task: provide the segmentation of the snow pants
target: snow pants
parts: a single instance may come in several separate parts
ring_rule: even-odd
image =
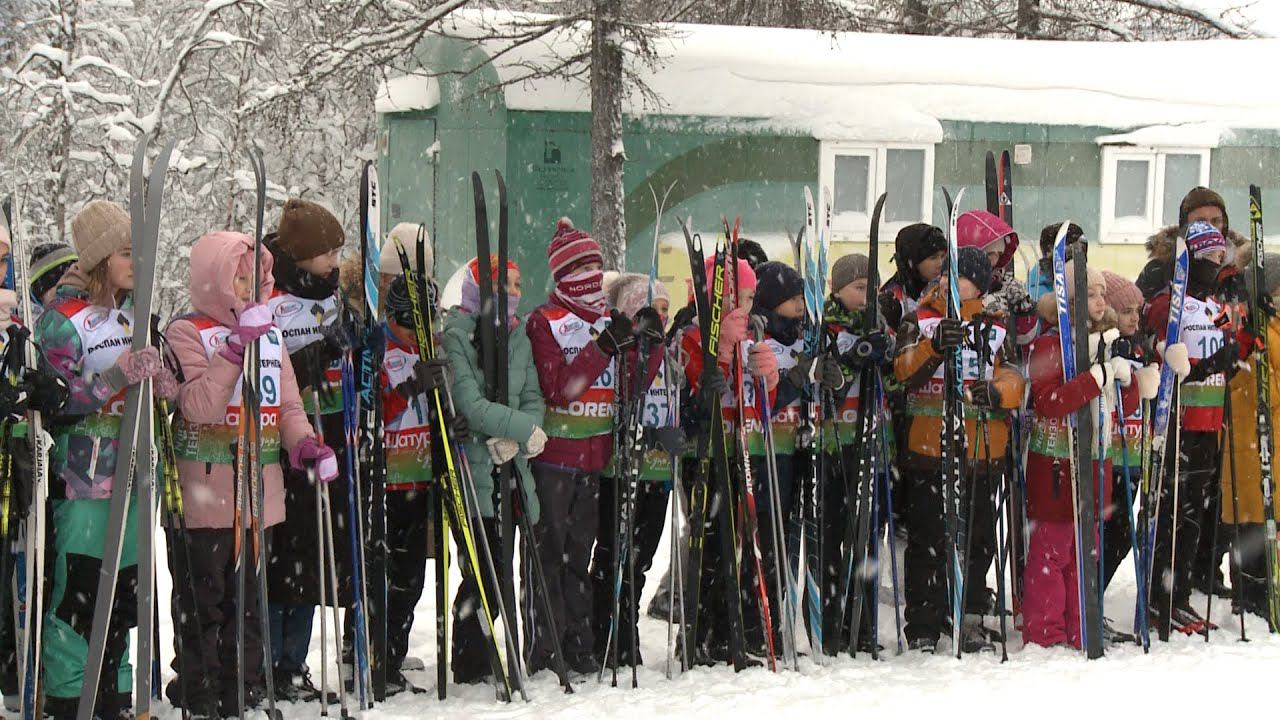
[[[210,707],[236,708],[238,699],[237,656],[237,617],[244,614],[244,646],[239,649],[247,691],[264,687],[262,618],[259,610],[257,569],[253,551],[244,552],[242,567],[245,583],[244,608],[237,608],[237,572],[235,566],[235,532],[229,528],[200,528],[187,530],[190,553],[179,550],[168,559],[173,580],[172,597],[172,621],[174,629],[175,657],[172,666],[179,676],[169,686],[184,696],[172,699],[195,711]],[[183,541],[177,529],[169,528],[171,545],[180,548]],[[270,545],[273,530],[267,528],[266,543]]]
[[[1024,623],[1023,636],[1026,641],[1046,647],[1064,643],[1080,648],[1080,612],[1079,581],[1075,553],[1075,525],[1070,522],[1033,521],[1024,580],[1024,592],[1022,608]]]
[[[665,482],[642,480],[637,483],[636,503],[633,528],[630,541],[635,583],[633,588],[626,563],[622,564],[621,593],[618,602],[618,628],[615,640],[619,665],[644,664],[633,641],[638,635],[638,614],[630,602],[633,597],[637,605],[645,585],[646,573],[650,569],[665,526],[670,490]],[[592,587],[592,620],[595,656],[605,662],[611,662],[614,648],[610,646],[608,657],[606,653],[615,608],[618,526],[620,519],[617,494],[622,481],[607,477],[601,479],[598,509],[599,524],[590,572]]]
[[[1217,473],[1219,462],[1218,433],[1182,431],[1180,441],[1179,473],[1175,483],[1165,479],[1160,495],[1151,586],[1149,590],[1151,612],[1160,622],[1156,624],[1163,638],[1168,634],[1167,620],[1171,601],[1176,608],[1189,606],[1201,534],[1206,531],[1204,520],[1206,509],[1220,492]],[[1166,469],[1173,470],[1171,459],[1166,461]],[[1176,509],[1174,499],[1175,488],[1177,493]]]
[[[75,717],[86,667],[105,538],[109,531],[110,500],[60,500],[50,502],[53,533],[53,554],[45,560],[52,565],[52,591],[45,615],[42,652],[47,713],[56,718]],[[114,604],[110,616],[97,702],[99,713],[109,714],[131,706],[132,668],[129,658],[129,630],[137,624],[136,498],[131,498],[127,516]]]
[[[560,636],[561,647],[570,666],[577,665],[593,656],[595,644],[592,622],[592,587],[589,569],[592,549],[597,535],[600,479],[598,473],[583,473],[573,469],[533,462],[529,464],[535,480],[541,509],[539,522],[533,528],[534,540],[549,587],[548,593],[555,626]],[[553,652],[549,625],[538,612],[525,626],[525,643],[530,672],[551,667]]]
[[[1107,588],[1121,563],[1128,557],[1132,549],[1131,528],[1133,524],[1126,498],[1125,475],[1124,470],[1118,463],[1113,466],[1112,480],[1113,484],[1113,507],[1103,526],[1102,554],[1104,561],[1103,589]],[[1135,506],[1139,503],[1138,490],[1138,482],[1142,468],[1129,468],[1128,492],[1133,493],[1133,502]]]
[[[949,549],[944,483],[940,465],[924,466],[912,462],[908,467],[906,480],[908,505],[904,511],[909,527],[907,545],[904,556],[905,635],[908,640],[934,640],[951,629]],[[969,554],[965,566],[965,612],[986,613],[988,604],[986,574],[995,555],[995,490],[1000,476],[993,466],[977,466],[963,477],[961,502],[962,512],[967,515],[973,511],[967,525]]]
[[[774,529],[775,525],[773,509],[775,502],[770,491],[765,456],[752,456],[754,494],[756,503],[759,539],[764,573],[763,581],[769,603],[774,648],[778,655],[782,653],[781,634],[783,609],[778,606],[779,590],[782,583],[777,572],[778,563],[786,562],[786,557],[779,558]],[[760,609],[759,579],[756,574],[752,549],[748,546],[743,549],[743,580],[741,584],[744,630],[749,648],[761,649],[765,648],[763,622]],[[779,503],[784,535],[796,511],[796,499],[793,454],[778,454],[776,458]]]

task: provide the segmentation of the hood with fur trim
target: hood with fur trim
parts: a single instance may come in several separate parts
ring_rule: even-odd
[[[1145,246],[1150,259],[1168,263],[1172,261],[1179,229],[1178,225],[1171,225],[1161,229],[1147,240]],[[1227,262],[1234,262],[1241,248],[1250,245],[1249,239],[1232,230],[1228,230],[1229,250]]]

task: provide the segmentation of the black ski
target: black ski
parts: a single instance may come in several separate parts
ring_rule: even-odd
[[[882,459],[878,457],[877,431],[881,408],[874,406],[876,384],[879,367],[871,361],[863,366],[859,379],[859,410],[853,448],[858,463],[855,477],[846,477],[846,496],[854,509],[853,521],[849,523],[846,541],[846,576],[841,599],[846,599],[852,590],[852,613],[848,630],[848,652],[856,657],[864,606],[878,603],[879,567],[872,567],[871,535],[876,473]],[[870,230],[868,296],[863,319],[863,338],[876,330],[878,307],[877,303],[879,226],[887,194],[881,194],[874,207]],[[876,640],[871,637],[872,656],[877,655]]]
[[[1094,421],[1090,408],[1087,404],[1076,413],[1076,432],[1073,468],[1076,482],[1079,554],[1082,559],[1080,580],[1084,604],[1080,614],[1082,640],[1087,656],[1091,659],[1102,657],[1104,650],[1102,637],[1103,619],[1101,602],[1097,534],[1100,520],[1095,493],[1099,479],[1095,475],[1096,465],[1092,459],[1094,443]],[[1088,282],[1084,253],[1073,253],[1075,299],[1074,297],[1073,317],[1075,341],[1074,345],[1077,372],[1087,372],[1091,364],[1088,319]]]

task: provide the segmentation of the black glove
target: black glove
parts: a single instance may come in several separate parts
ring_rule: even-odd
[[[706,408],[718,407],[718,400],[728,391],[728,381],[716,363],[708,363],[704,368],[701,374],[699,384],[700,390],[699,394]]]
[[[885,332],[877,330],[860,337],[855,342],[852,348],[841,356],[842,361],[854,369],[862,368],[869,363],[874,364],[881,364],[892,355],[896,347],[896,342],[894,337]]]
[[[1117,357],[1145,364],[1145,358],[1139,344],[1133,338],[1127,337],[1118,337],[1111,345],[1108,354],[1109,357]]]
[[[471,438],[469,430],[469,424],[465,416],[458,412],[454,417],[450,429],[450,436],[456,442],[465,444],[469,442]]]
[[[997,388],[989,381],[976,381],[968,390],[970,404],[976,407],[987,408],[995,408],[999,407],[1001,400],[1001,395]]]
[[[614,356],[631,348],[635,343],[635,333],[632,321],[621,313],[614,311],[612,315],[611,323],[601,332],[596,341],[601,351],[608,356]]]
[[[809,384],[811,374],[821,388],[838,391],[846,384],[843,371],[838,360],[830,355],[822,355],[812,358],[801,352],[797,359],[797,364],[787,372],[787,379],[794,387],[803,387]]]
[[[396,392],[406,399],[410,399],[416,396],[427,394],[436,389],[445,387],[448,382],[447,361],[438,358],[427,361],[418,361],[415,365],[411,377],[395,387]]]
[[[341,355],[341,351],[323,338],[317,340],[290,354],[290,359],[300,386],[317,388],[322,385],[327,370]]]
[[[964,323],[958,319],[950,318],[943,318],[938,324],[931,342],[932,348],[936,353],[941,354],[961,347],[965,340],[966,335]]]
[[[650,436],[651,443],[670,455],[677,456],[683,455],[687,450],[687,440],[681,427],[667,426],[655,428],[647,428],[646,433]]]
[[[663,325],[660,314],[653,307],[644,307],[635,314],[634,329],[637,335],[653,344],[659,344],[663,343],[665,336]]]
[[[1224,344],[1210,356],[1201,360],[1193,365],[1190,372],[1184,382],[1200,382],[1215,374],[1226,373],[1229,377],[1233,374],[1240,356],[1240,347],[1234,333],[1227,332],[1223,334]]]
[[[29,408],[30,395],[25,385],[21,384],[16,385],[0,379],[0,416],[11,418],[20,418],[26,414]]]
[[[50,367],[41,362],[35,368],[27,370],[22,384],[28,395],[31,408],[47,415],[56,415],[62,412],[69,399],[69,388],[63,377]]]

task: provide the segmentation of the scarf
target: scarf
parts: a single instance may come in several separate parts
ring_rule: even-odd
[[[461,300],[459,308],[462,312],[471,315],[479,315],[481,308],[480,289],[478,284],[470,272],[464,272],[461,290]],[[518,323],[517,311],[521,295],[507,293],[507,320],[509,328],[514,329]]]
[[[326,276],[320,276],[300,269],[294,260],[283,253],[277,253],[273,251],[274,261],[272,272],[277,287],[288,293],[305,299],[320,300],[332,297],[337,290],[339,282],[339,270],[336,269]],[[252,270],[251,255],[248,264]],[[268,242],[268,249],[272,250],[271,244]]]
[[[603,272],[599,270],[574,272],[557,280],[552,296],[587,322],[593,324],[607,311],[607,302],[603,287]]]

